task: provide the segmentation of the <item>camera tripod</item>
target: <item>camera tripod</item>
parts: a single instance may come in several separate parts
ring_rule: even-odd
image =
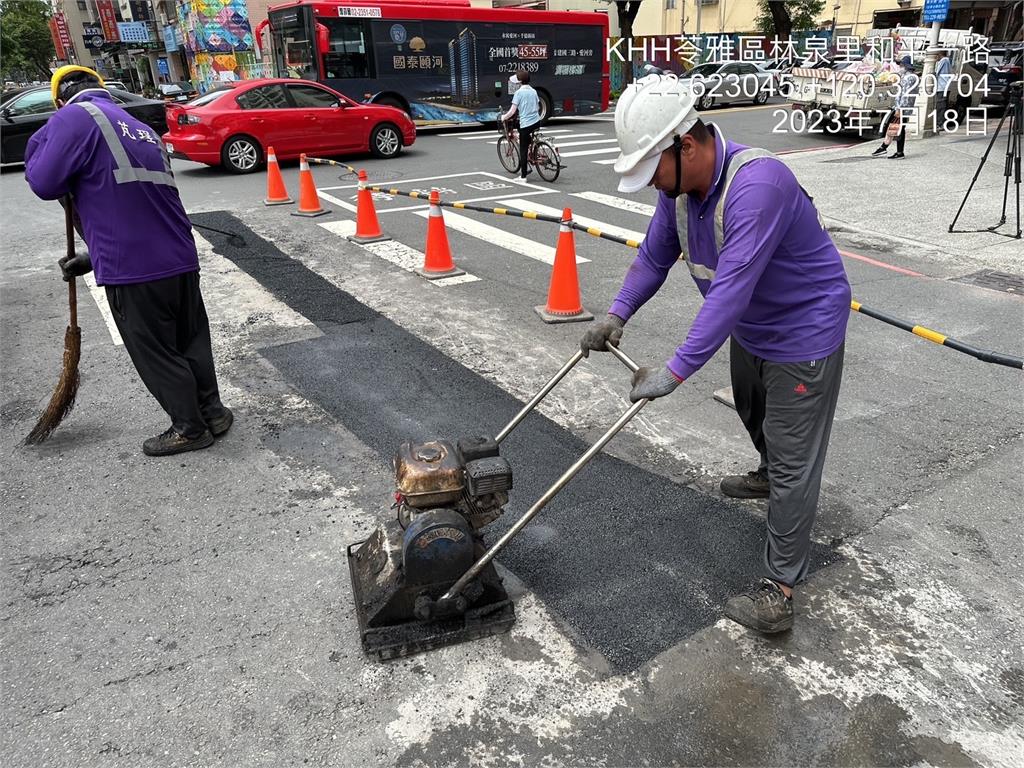
[[[1022,83],[1018,81],[1010,86],[1008,92],[1007,105],[987,148],[957,213],[949,227],[949,232],[993,232],[1018,239],[1022,238],[1021,221],[1021,185],[1022,173],[1021,169],[1022,135],[1024,131],[1024,106],[1022,106]],[[1009,121],[1004,168],[1004,194],[1000,220],[996,225],[985,229],[973,230],[953,230],[977,181],[1007,117]],[[1016,199],[1016,235],[995,232],[1008,221],[1006,215],[1011,175],[1014,179]]]

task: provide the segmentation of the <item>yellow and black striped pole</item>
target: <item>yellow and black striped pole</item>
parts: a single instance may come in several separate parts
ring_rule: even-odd
[[[864,306],[859,302],[854,300],[850,302],[852,311],[871,317],[893,326],[910,332],[919,337],[966,354],[984,362],[992,363],[1024,370],[1024,359],[989,350],[981,349],[957,340],[923,326],[912,324],[881,312]]]

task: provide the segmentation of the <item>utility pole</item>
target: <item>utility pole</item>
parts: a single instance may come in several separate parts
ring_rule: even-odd
[[[934,74],[938,56],[940,33],[942,22],[932,22],[928,46],[926,51],[921,85],[917,93],[924,95],[924,106],[923,115],[924,125],[921,131],[922,136],[934,135],[929,126],[928,115],[935,108],[937,89]],[[941,123],[941,116],[937,116],[932,125]]]

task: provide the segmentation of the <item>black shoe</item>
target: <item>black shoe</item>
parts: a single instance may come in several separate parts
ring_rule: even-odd
[[[769,498],[770,485],[767,474],[759,470],[750,472],[745,475],[727,476],[720,482],[720,487],[723,494],[733,498],[748,499]]]
[[[166,456],[206,448],[212,445],[214,441],[213,436],[209,430],[204,431],[198,438],[188,438],[176,432],[172,427],[162,434],[145,440],[143,444],[143,452],[149,456]]]
[[[875,150],[871,153],[871,157],[877,157],[881,156],[886,155],[888,151],[888,146],[882,145]]]
[[[732,598],[727,602],[725,610],[726,616],[742,625],[766,634],[773,634],[792,629],[794,615],[792,599],[786,597],[779,585],[766,578],[762,578],[758,585],[745,594]]]
[[[902,152],[897,152],[888,159],[903,159],[906,155]]]
[[[219,437],[226,433],[231,427],[233,423],[233,412],[225,406],[222,408],[223,414],[219,417],[208,421],[207,423],[211,433],[215,437]]]

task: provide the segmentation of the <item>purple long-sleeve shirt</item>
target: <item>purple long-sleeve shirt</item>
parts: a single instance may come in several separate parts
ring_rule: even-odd
[[[49,200],[72,194],[99,286],[152,281],[200,269],[190,223],[166,163],[160,135],[119,107],[106,91],[82,91],[71,103],[58,109],[31,138],[26,149],[25,177],[37,196]],[[82,103],[87,103],[102,113],[111,132],[106,136],[100,124]],[[145,179],[161,179],[164,183],[131,179],[136,176]]]
[[[687,196],[687,250],[691,262],[714,271],[714,279],[693,278],[705,299],[685,340],[667,365],[678,378],[686,380],[701,368],[731,334],[751,354],[775,362],[795,362],[819,359],[833,353],[844,340],[850,305],[851,292],[840,254],[819,221],[815,207],[788,167],[776,158],[757,158],[737,172],[728,193],[724,213],[724,241],[720,254],[715,243],[715,209],[722,191],[724,161],[747,147],[723,140],[717,128],[715,179],[705,200]],[[658,204],[641,247],[609,312],[627,320],[659,290],[681,253],[676,218],[676,201],[659,192]]]

